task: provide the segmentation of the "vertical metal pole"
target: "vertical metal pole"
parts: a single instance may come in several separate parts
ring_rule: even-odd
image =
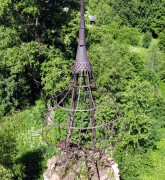
[[[70,138],[72,133],[70,127],[73,127],[74,119],[74,113],[76,113],[72,110],[75,109],[76,101],[76,95],[77,87],[76,89],[78,79],[78,75],[76,74],[74,74],[74,82],[73,86],[72,95],[70,109],[71,109],[70,116],[68,118],[68,128],[67,133],[66,146],[66,150],[68,150],[69,146],[69,140]]]
[[[90,113],[90,118],[92,127],[96,127],[95,126],[95,122],[94,113],[94,105],[93,101],[92,92],[91,88],[90,81],[89,73],[87,71],[87,78],[88,86],[89,98],[90,110],[91,108]],[[95,150],[96,144],[96,129],[94,128],[92,130],[92,135],[93,147]]]

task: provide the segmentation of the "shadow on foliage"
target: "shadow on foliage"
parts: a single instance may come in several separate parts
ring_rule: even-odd
[[[43,165],[42,161],[44,160],[44,156],[43,155],[45,151],[45,149],[41,148],[30,152],[28,152],[21,157],[18,161],[23,167],[24,165],[24,169],[22,173],[24,174],[23,180],[37,180],[41,178],[43,169]]]

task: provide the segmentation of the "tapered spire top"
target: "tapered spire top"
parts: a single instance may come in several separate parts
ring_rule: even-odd
[[[79,36],[77,52],[76,56],[76,60],[74,66],[74,73],[76,74],[80,72],[91,72],[92,70],[92,68],[87,55],[86,44],[85,28],[84,11],[84,0],[81,0],[80,5],[80,21]]]

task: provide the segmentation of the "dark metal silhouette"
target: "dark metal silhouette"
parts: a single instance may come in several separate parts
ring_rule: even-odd
[[[62,150],[67,152],[68,158],[73,155],[78,158],[82,158],[82,152],[91,156],[91,160],[95,162],[96,154],[97,152],[97,160],[104,153],[110,152],[114,147],[116,143],[122,138],[121,133],[124,129],[123,122],[119,120],[119,112],[114,102],[113,98],[109,95],[105,93],[101,93],[97,87],[95,82],[91,64],[87,55],[86,42],[85,30],[84,9],[84,0],[81,0],[80,17],[80,24],[78,44],[76,59],[74,64],[73,75],[73,82],[69,85],[69,89],[63,93],[57,96],[52,100],[54,105],[51,108],[51,118],[49,115],[49,120],[46,121],[44,128],[43,135],[46,140],[48,144],[57,146]],[[55,102],[57,103],[55,106]],[[99,180],[99,173],[98,178]]]
[[[80,18],[80,23],[79,36],[77,52],[76,56],[76,60],[74,66],[74,74],[76,74],[80,72],[92,72],[92,68],[87,55],[86,44],[85,29],[84,12],[84,1],[81,1]]]

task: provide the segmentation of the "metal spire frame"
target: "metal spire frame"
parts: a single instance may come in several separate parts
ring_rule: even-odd
[[[100,92],[96,85],[92,69],[92,66],[87,55],[86,40],[85,32],[84,5],[84,0],[80,0],[80,16],[79,35],[77,52],[73,70],[73,80],[69,87],[69,91],[65,91],[65,95],[57,95],[55,99],[56,103],[51,110],[53,112],[49,122],[46,119],[46,123],[44,125],[45,133],[43,133],[44,139],[48,139],[47,137],[52,132],[56,133],[52,136],[56,139],[51,143],[46,140],[49,145],[55,145],[65,151],[68,155],[73,152],[77,152],[77,156],[80,156],[79,152],[82,151],[86,152],[90,149],[93,153],[89,156],[93,157],[96,152],[104,153],[112,150],[114,144],[120,140],[122,136],[117,136],[122,134],[117,131],[124,131],[124,126],[119,120],[119,114],[113,99],[109,95],[101,93]],[[102,115],[102,111],[110,112],[110,118],[108,119]]]

